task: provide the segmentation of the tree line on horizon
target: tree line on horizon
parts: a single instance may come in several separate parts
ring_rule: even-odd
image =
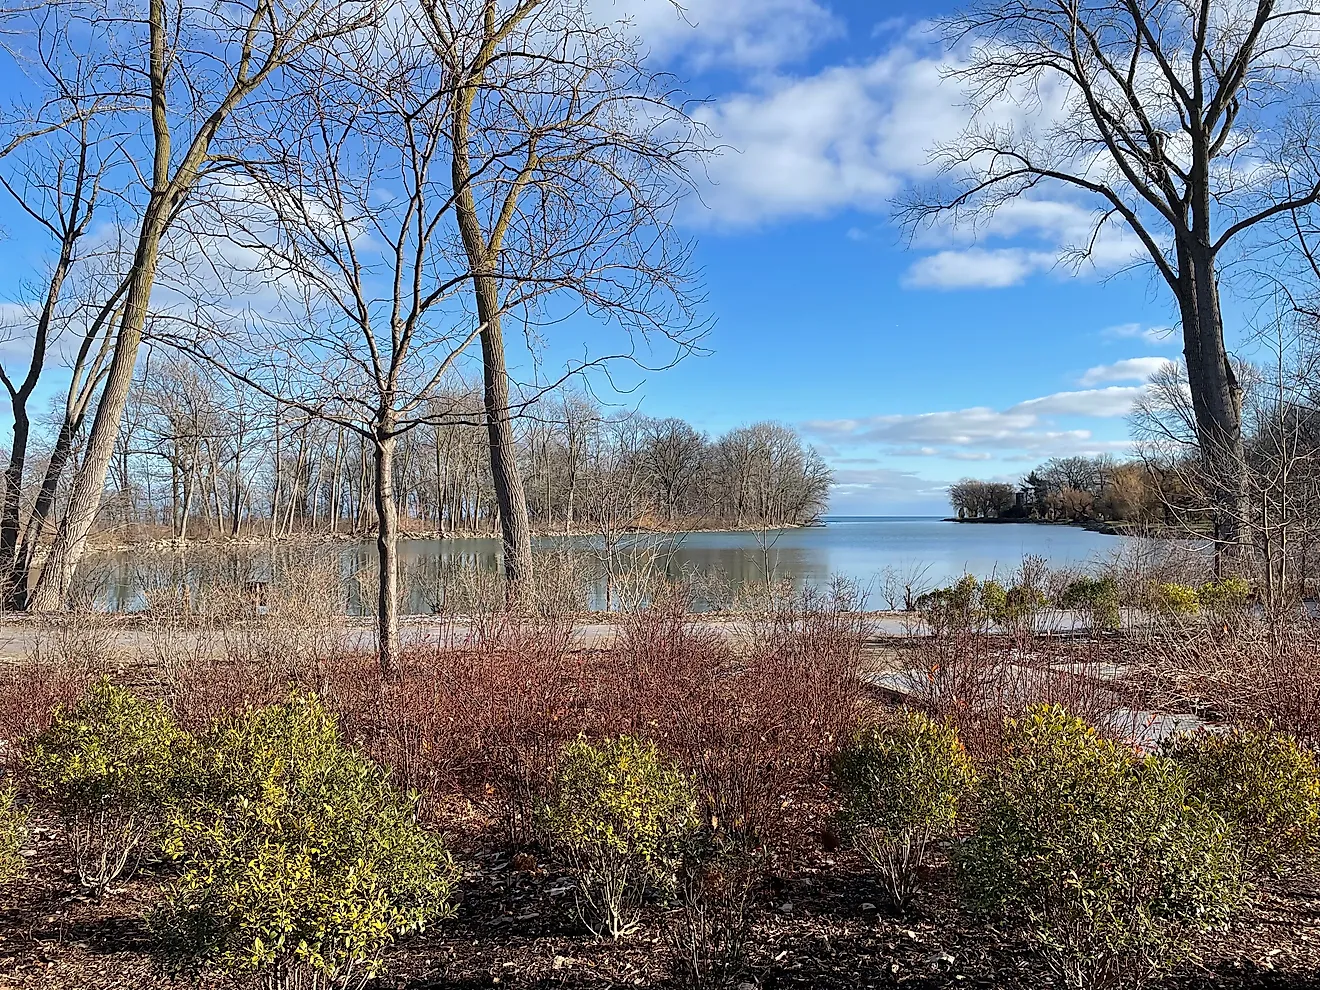
[[[365,536],[376,531],[371,450],[362,437],[344,428],[254,397],[228,380],[181,359],[156,362],[134,385],[113,460],[102,525],[128,539],[157,536],[179,539],[337,534]],[[532,526],[541,533],[586,533],[621,528],[793,527],[813,521],[826,509],[833,474],[819,453],[787,426],[763,421],[710,438],[684,420],[609,409],[587,394],[565,392],[538,402],[517,423],[517,460]],[[498,505],[480,424],[445,421],[443,409],[469,407],[476,397],[469,392],[436,394],[435,420],[403,436],[394,462],[391,491],[402,530],[440,535],[499,535]]]

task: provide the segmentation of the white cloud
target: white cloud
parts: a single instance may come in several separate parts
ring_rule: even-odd
[[[715,64],[760,69],[774,68],[801,58],[824,41],[843,32],[843,22],[818,0],[683,0],[681,7],[667,0],[591,0],[597,16],[628,21],[655,54],[663,58],[680,59],[702,69]]]
[[[1099,417],[1103,418],[1127,416],[1135,402],[1143,393],[1145,388],[1137,386],[1111,386],[1105,388],[1076,391],[1062,392],[1026,401],[1012,408],[1009,412],[1025,412],[1035,415],[1047,416],[1052,415]]]
[[[1101,337],[1112,340],[1138,340],[1153,348],[1161,348],[1178,343],[1174,328],[1166,327],[1147,327],[1140,323],[1126,323],[1106,328],[1101,331]]]
[[[872,416],[852,419],[813,421],[801,424],[804,432],[840,448],[877,448],[888,457],[927,457],[961,461],[986,461],[1128,451],[1129,441],[1098,439],[1090,429],[1061,427],[1053,421],[1058,417],[1119,418],[1127,415],[1143,387],[1114,387],[1064,392],[1027,400],[1002,410],[980,407],[917,414]]]
[[[1083,386],[1092,386],[1107,382],[1135,381],[1145,383],[1169,362],[1163,357],[1137,357],[1090,368],[1079,378],[1078,383]]]
[[[742,91],[725,96],[697,114],[728,147],[709,167],[710,183],[703,191],[696,221],[743,227],[796,217],[817,217],[848,211],[888,213],[894,197],[904,188],[937,178],[929,157],[934,146],[955,140],[967,124],[964,93],[945,74],[954,57],[933,45],[929,36],[915,29],[899,34],[884,53],[868,61],[827,67],[811,74],[770,73],[758,77]],[[1057,189],[1040,191],[1007,203],[976,229],[938,224],[917,233],[914,247],[935,252],[914,262],[904,281],[910,288],[1005,288],[1052,269],[1072,275],[1074,266],[1058,262],[1087,252],[1084,271],[1115,271],[1142,257],[1143,248],[1132,233],[1084,199]],[[1040,107],[1025,101],[1004,101],[993,109],[994,122],[1009,129],[1039,128],[1063,103],[1057,93],[1042,93]]]
[[[1057,264],[1057,255],[1011,248],[997,249],[971,248],[964,250],[944,250],[920,259],[910,267],[904,279],[904,284],[910,287],[948,289],[981,288],[1001,288],[1019,284],[1035,272],[1052,268]]]

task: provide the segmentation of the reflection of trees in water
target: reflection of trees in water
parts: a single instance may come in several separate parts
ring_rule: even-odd
[[[332,570],[342,583],[348,612],[366,615],[373,607],[376,556],[372,543],[353,543],[308,547],[286,546],[122,550],[88,559],[78,578],[80,597],[116,611],[139,611],[152,602],[203,601],[225,589],[247,589],[304,579],[309,569]],[[610,563],[593,552],[586,539],[555,538],[537,542],[545,571],[559,570],[559,580],[574,583],[572,595],[582,606],[604,608],[610,566],[617,584],[620,574],[652,576],[691,583],[698,600],[713,605],[745,588],[765,585],[767,563],[775,579],[791,580],[797,587],[827,582],[830,576],[827,553],[818,548],[772,548],[765,554],[750,541],[746,546],[693,546],[678,538],[668,537],[621,546]],[[499,543],[492,540],[414,541],[401,543],[402,610],[408,614],[431,614],[460,608],[492,593],[500,572]]]

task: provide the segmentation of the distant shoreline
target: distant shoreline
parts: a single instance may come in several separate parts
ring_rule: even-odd
[[[197,538],[152,537],[139,540],[103,538],[108,534],[98,534],[92,537],[89,549],[95,552],[115,552],[147,549],[222,548],[240,548],[272,545],[291,546],[321,546],[345,543],[374,542],[376,535],[374,529],[355,533],[308,532],[277,536],[266,534],[246,534],[235,537],[211,535]],[[659,527],[635,526],[621,530],[627,536],[681,536],[691,534],[737,534],[823,528],[828,524],[817,518],[808,522],[767,527],[757,525],[704,527],[694,526]],[[499,541],[500,533],[466,531],[450,532],[428,531],[412,531],[398,533],[399,542],[416,541],[487,540]],[[599,531],[589,530],[566,532],[562,530],[533,531],[533,539],[572,538],[590,538],[600,536]]]
[[[1002,517],[982,518],[965,518],[947,517],[941,521],[964,524],[1018,524],[1065,527],[1085,530],[1102,535],[1122,537],[1141,537],[1153,539],[1186,539],[1196,536],[1210,537],[1209,533],[1194,533],[1162,527],[1131,523],[1097,520],[1072,521],[1035,518]]]

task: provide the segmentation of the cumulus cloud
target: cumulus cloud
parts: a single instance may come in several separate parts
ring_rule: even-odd
[[[1056,393],[1048,396],[1028,400],[1014,407],[1010,412],[1021,412],[1036,416],[1122,417],[1130,413],[1134,403],[1144,393],[1144,388],[1137,386],[1112,386],[1104,388]]]
[[[995,249],[971,248],[964,250],[944,250],[920,259],[910,267],[904,279],[904,284],[910,287],[949,289],[980,288],[1000,288],[1019,284],[1035,272],[1053,268],[1057,263],[1057,255],[1020,249]]]
[[[1107,382],[1135,381],[1145,383],[1169,362],[1163,357],[1137,357],[1090,368],[1079,378],[1078,383],[1083,386],[1091,386]]]
[[[773,68],[800,59],[824,41],[842,33],[843,22],[818,0],[684,0],[681,9],[666,0],[592,0],[597,16],[628,21],[656,55],[666,58],[682,60],[702,69],[714,63],[759,69]]]
[[[823,216],[848,211],[888,213],[893,199],[903,188],[935,178],[929,154],[936,145],[956,139],[966,124],[965,96],[945,72],[954,58],[934,45],[928,35],[915,28],[890,39],[886,50],[870,60],[795,74],[783,71],[759,74],[739,91],[723,96],[697,114],[727,148],[709,167],[709,181],[693,220],[727,226],[750,226],[790,218]],[[1060,190],[1041,191],[1008,203],[974,230],[938,225],[920,232],[913,247],[932,253],[915,261],[904,281],[907,287],[925,289],[1002,288],[1052,270],[1072,274],[1076,269],[1058,262],[1078,250],[1089,251],[1086,269],[1112,272],[1141,257],[1142,246],[1123,224],[1105,220],[1095,204]],[[1027,105],[1006,100],[992,112],[995,122],[1009,128],[1030,127]]]
[[[1055,423],[1056,418],[1116,418],[1128,415],[1143,386],[1115,386],[1104,388],[1064,392],[1027,400],[1002,410],[980,407],[917,414],[885,415],[847,419],[809,421],[801,425],[804,432],[838,447],[876,447],[890,457],[927,457],[961,461],[1010,460],[1019,457],[1043,457],[1128,451],[1129,441],[1098,439],[1090,428]]]

